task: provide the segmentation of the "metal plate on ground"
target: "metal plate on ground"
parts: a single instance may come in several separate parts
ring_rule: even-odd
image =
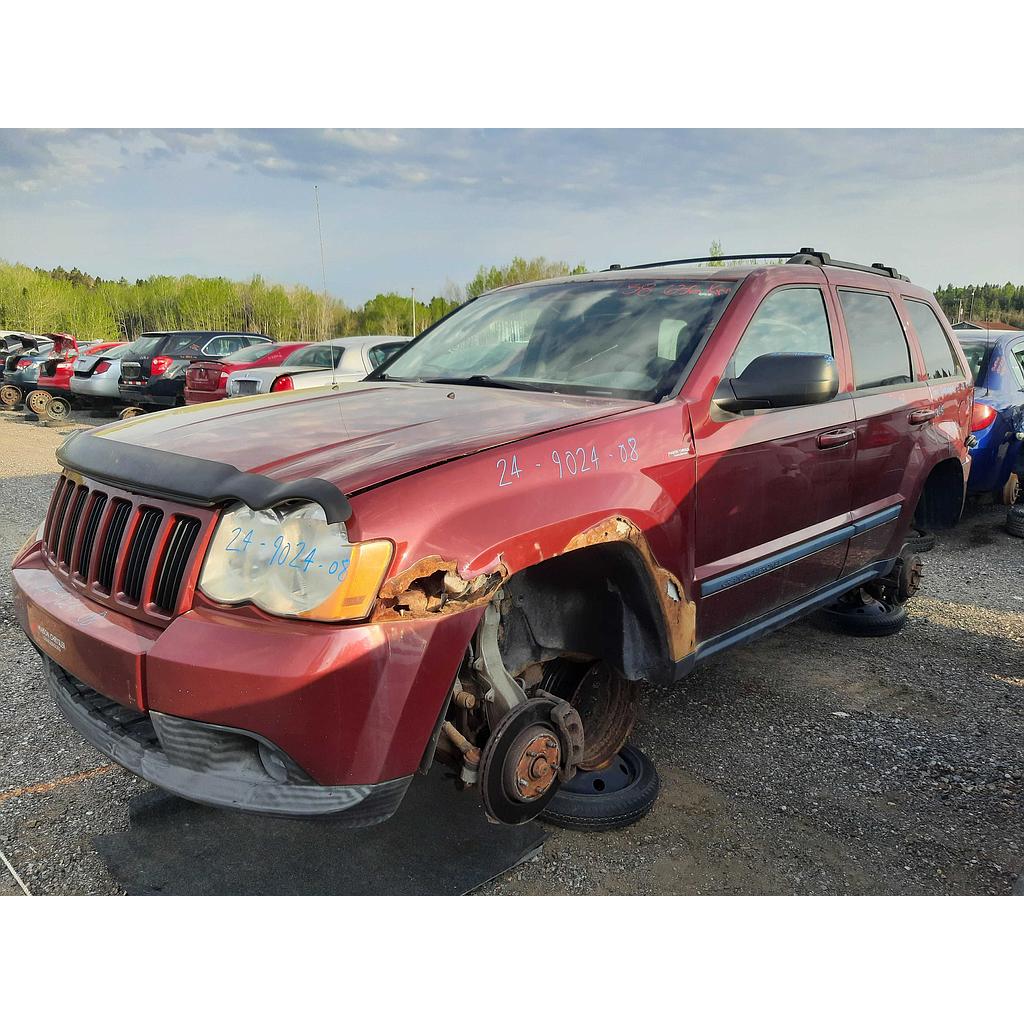
[[[488,824],[476,792],[459,793],[437,765],[427,777],[416,777],[397,813],[386,822],[369,828],[351,829],[330,822],[277,819],[210,809],[154,790],[130,801],[130,828],[127,832],[93,838],[93,843],[113,877],[131,895],[463,895],[539,852],[548,833],[535,822],[516,827]]]

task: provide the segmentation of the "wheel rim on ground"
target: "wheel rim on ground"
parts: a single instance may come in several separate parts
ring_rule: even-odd
[[[66,399],[58,397],[53,397],[47,405],[44,411],[47,418],[51,420],[58,421],[66,419],[70,414],[71,408],[70,404]]]
[[[22,393],[20,389],[13,385],[5,385],[0,388],[0,403],[9,408],[13,408],[20,404],[22,400]]]
[[[26,403],[29,409],[38,416],[43,416],[53,397],[48,392],[41,390],[34,390],[27,396]]]

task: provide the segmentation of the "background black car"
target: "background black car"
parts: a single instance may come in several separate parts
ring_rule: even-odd
[[[170,331],[145,333],[136,338],[122,358],[119,389],[122,400],[130,405],[146,407],[166,407],[184,404],[185,369],[197,359],[221,358],[246,347],[275,340],[264,335],[221,331]]]

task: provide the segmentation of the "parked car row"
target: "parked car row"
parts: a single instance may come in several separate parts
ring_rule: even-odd
[[[75,398],[96,404],[121,405],[140,411],[209,402],[228,397],[310,388],[329,383],[360,380],[409,342],[408,337],[384,336],[341,338],[314,344],[303,342],[281,343],[259,334],[206,331],[146,332],[130,343],[106,342],[81,348],[71,335],[17,336],[5,346],[3,403],[11,408],[26,400],[33,413],[42,414],[58,398],[62,412]]]

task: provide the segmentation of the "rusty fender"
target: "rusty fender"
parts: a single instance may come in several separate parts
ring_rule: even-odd
[[[459,574],[457,560],[429,554],[383,584],[371,621],[388,621],[451,614],[487,604],[509,576],[508,566],[501,559],[493,571],[467,579]],[[640,555],[650,575],[663,616],[672,657],[678,662],[695,649],[695,603],[687,600],[681,582],[658,564],[641,529],[629,519],[621,516],[612,516],[574,536],[561,552],[567,553],[598,544],[622,542],[632,545]]]

